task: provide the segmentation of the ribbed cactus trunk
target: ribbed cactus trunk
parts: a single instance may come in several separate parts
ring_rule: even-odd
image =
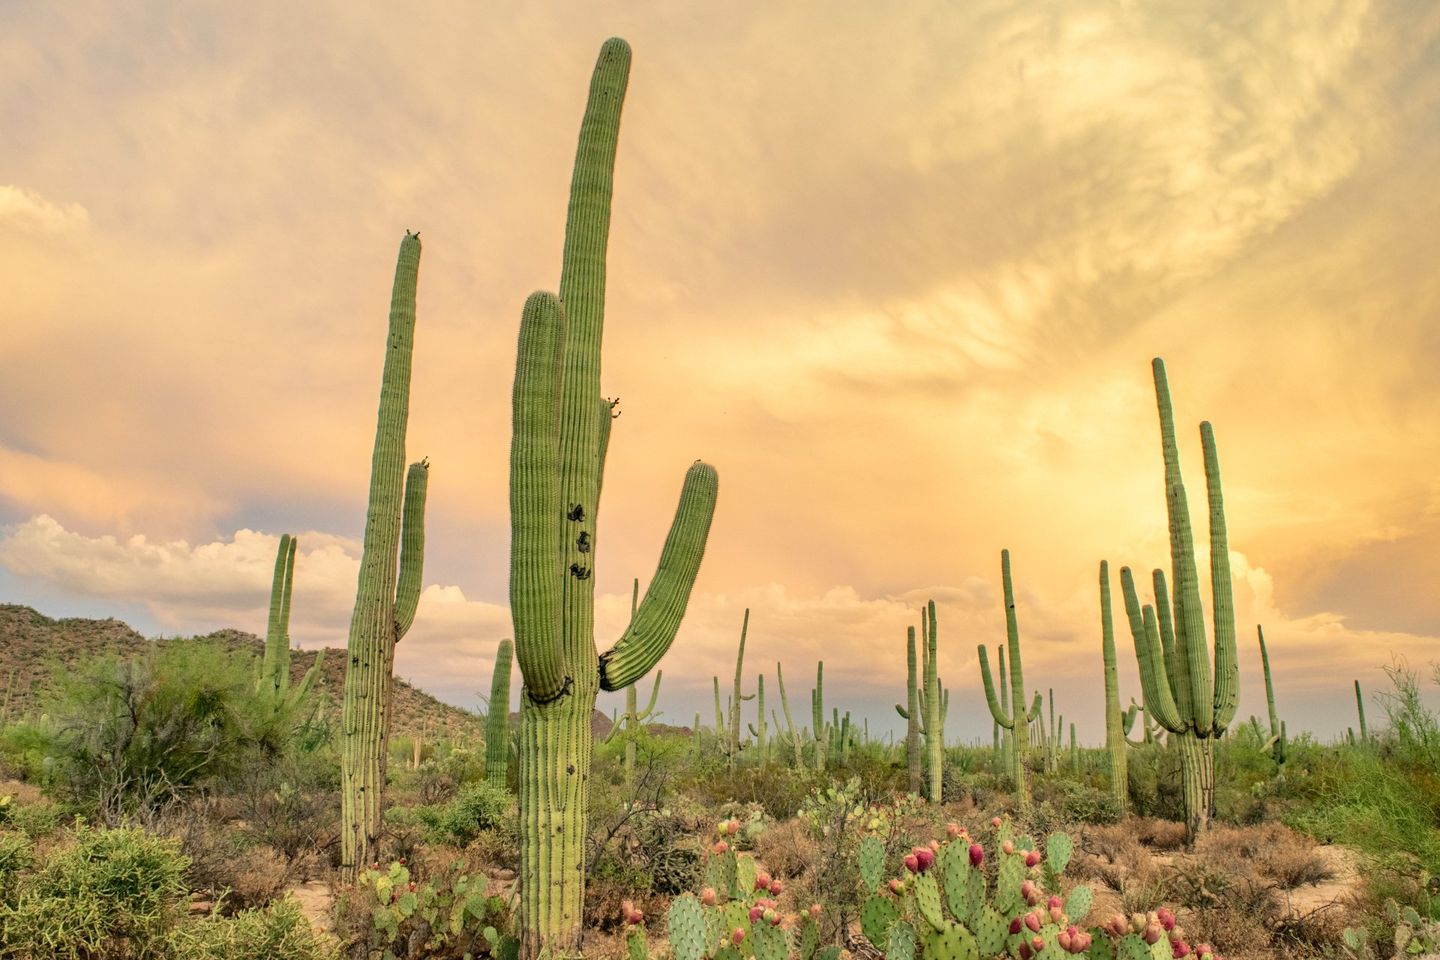
[[[1117,661],[1114,635],[1108,561],[1100,562],[1099,583],[1102,636],[1102,651],[1105,691],[1106,747],[1110,773],[1111,795],[1123,817],[1128,811],[1128,745],[1124,727],[1124,712],[1120,706]]]
[[[923,786],[923,764],[921,748],[919,693],[918,687],[916,637],[914,625],[907,627],[907,674],[908,707],[905,717],[907,721],[906,747],[909,791],[917,795],[921,793]]]
[[[742,677],[744,654],[748,629],[749,609],[746,608],[742,622],[733,683],[733,692],[730,702],[728,753],[729,765],[733,771],[738,761],[741,739],[742,702],[753,695],[742,695]]]
[[[776,681],[780,697],[783,714],[785,718],[787,731],[792,743],[795,759],[796,770],[804,767],[802,738],[794,725],[793,718],[789,705],[783,680],[782,665],[777,661],[776,666]]]
[[[624,775],[627,783],[633,783],[634,779],[637,746],[635,740],[633,725],[639,723],[636,683],[625,688],[626,708],[626,733],[624,763]],[[632,598],[630,622],[634,621],[638,608],[638,578],[633,578],[632,583]],[[652,697],[651,710],[654,702]]]
[[[1010,750],[1009,763],[1017,807],[1022,811],[1028,810],[1033,799],[1026,767],[1026,755],[1031,739],[1030,722],[1038,717],[1042,705],[1038,691],[1030,710],[1025,709],[1025,690],[1009,552],[1003,549],[1001,557],[1003,594],[1005,607],[1010,676],[1009,709],[1005,709],[997,695],[989,667],[987,650],[983,644],[977,646],[983,685],[992,718],[1009,732]]]
[[[1000,705],[1002,712],[1008,715],[1010,708],[1010,691],[1008,678],[1007,657],[1007,650],[1005,646],[1000,646],[998,654],[999,690]],[[1008,766],[1013,735],[1012,731],[997,722],[995,726],[999,727],[1005,761]]]
[[[1121,570],[1121,581],[1148,711],[1178,745],[1181,756],[1187,831],[1191,839],[1207,829],[1214,814],[1214,739],[1221,737],[1233,719],[1238,705],[1238,666],[1228,540],[1214,431],[1208,422],[1201,422],[1200,431],[1206,479],[1210,540],[1210,568],[1214,623],[1213,664],[1206,633],[1187,497],[1181,474],[1170,395],[1163,362],[1157,358],[1152,364],[1161,431],[1174,592],[1172,621],[1162,572],[1154,575],[1156,607],[1141,609],[1130,569]]]
[[[598,542],[596,521],[613,405],[600,394],[600,361],[606,275],[605,261],[621,107],[628,78],[631,51],[622,40],[604,43],[593,74],[577,152],[567,219],[559,296],[540,292],[529,297],[522,315],[513,399],[510,499],[512,528],[510,594],[516,653],[522,676],[519,789],[520,877],[519,919],[522,960],[581,954],[584,860],[592,748],[590,723],[598,689],[621,690],[648,674],[675,638],[697,575],[719,484],[714,469],[698,461],[687,472],[679,504],[655,574],[631,623],[612,648],[597,658],[594,634],[594,572]]]
[[[1359,742],[1368,744],[1369,740],[1368,728],[1361,686],[1357,678],[1354,682],[1354,690],[1357,708],[1359,723]]]
[[[818,661],[817,666],[816,686],[812,691],[812,712],[814,755],[814,766],[817,771],[825,770],[826,757],[829,750],[829,737],[824,720],[823,707],[823,661]]]
[[[1261,625],[1257,625],[1257,636],[1261,655],[1266,694],[1269,729],[1269,745],[1273,758],[1277,764],[1284,764],[1286,757],[1286,732],[1283,722],[1279,720],[1276,705],[1268,651]]]
[[[503,789],[508,785],[510,680],[512,669],[513,642],[509,639],[503,639],[498,643],[492,676],[492,683],[486,722],[486,769],[488,783]]]
[[[767,724],[765,708],[764,683],[764,675],[760,673],[757,677],[757,720],[755,733],[757,750],[762,764],[768,762],[767,746]]]
[[[394,648],[413,622],[419,598],[424,544],[423,519],[428,470],[425,460],[405,468],[405,444],[414,335],[416,287],[421,246],[418,236],[407,233],[400,247],[393,290],[357,596],[350,627],[341,726],[341,875],[353,882],[358,866],[372,859],[381,826],[381,802],[391,718],[390,703]]]
[[[273,577],[266,638],[261,667],[261,673],[265,683],[276,693],[284,693],[289,685],[290,651],[289,623],[295,561],[298,539],[284,533],[278,545]]]
[[[941,803],[943,780],[944,721],[942,717],[942,696],[938,667],[937,626],[934,600],[930,600],[922,612],[923,655],[926,764],[926,795],[931,803]]]

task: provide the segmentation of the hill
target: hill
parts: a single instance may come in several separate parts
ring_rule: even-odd
[[[150,640],[117,619],[50,618],[27,606],[0,603],[0,714],[24,712],[42,703],[56,669],[72,668],[100,655],[138,656],[170,639]],[[402,680],[394,680],[394,733],[401,736],[422,732],[427,738],[478,736],[482,728],[478,715],[442,702]],[[317,686],[329,702],[329,712],[338,721],[339,693],[343,688],[345,651],[328,649]],[[258,657],[263,651],[262,637],[229,628],[203,638],[224,644],[227,648],[248,650]],[[317,650],[293,650],[291,660],[292,679],[298,681],[313,664]]]

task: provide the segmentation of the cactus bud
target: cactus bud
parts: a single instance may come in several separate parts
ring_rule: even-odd
[[[763,890],[768,890],[771,882],[771,877],[765,871],[757,871],[754,883],[754,889],[758,891]]]
[[[1156,917],[1164,929],[1169,931],[1174,929],[1176,922],[1176,918],[1172,911],[1163,907],[1156,911]]]
[[[983,863],[984,857],[984,850],[981,844],[977,843],[972,843],[969,847],[969,861],[972,866],[977,867]]]
[[[1033,932],[1038,932],[1041,927],[1041,920],[1038,914],[1033,911],[1025,914],[1023,918],[1025,925]]]
[[[1031,850],[1026,852],[1024,861],[1027,868],[1034,867],[1039,864],[1041,860],[1041,856],[1039,852],[1035,850]]]
[[[644,915],[642,911],[634,910],[627,915],[627,921],[632,925],[638,925],[642,923],[644,919]]]
[[[1212,947],[1207,943],[1202,943],[1193,948],[1197,958],[1204,957],[1208,955],[1213,955],[1214,952]]]
[[[768,923],[773,925],[779,922],[780,916],[774,908],[765,908],[760,916]]]
[[[894,894],[899,895],[903,893],[905,888],[903,881],[897,878],[891,878],[888,883],[888,887],[891,893]]]
[[[757,905],[751,907],[748,913],[749,920],[753,923],[761,917],[764,913],[766,908],[757,904]]]
[[[991,822],[991,826],[995,828],[999,828],[1002,824],[1002,819],[997,816],[992,818]]]
[[[1063,908],[1063,899],[1058,896],[1051,896],[1047,901],[1047,907],[1052,910]]]
[[[1015,849],[1013,842],[1007,839],[1002,845],[1002,852],[1007,855],[1013,854]]]
[[[778,896],[782,894],[784,889],[783,883],[778,879],[773,879],[770,884],[769,891],[773,895]]]
[[[816,920],[820,917],[822,910],[820,903],[812,903],[809,909],[810,916]]]
[[[907,870],[914,873],[919,871],[919,860],[916,854],[911,853],[904,858],[903,862]]]
[[[1069,930],[1062,930],[1057,936],[1057,942],[1060,947],[1067,952],[1070,952],[1072,938]]]
[[[707,906],[714,906],[717,901],[717,895],[716,890],[712,887],[708,886],[702,889],[700,896],[701,903]]]
[[[738,946],[745,939],[745,932],[743,928],[735,927],[731,935],[731,939],[733,944]]]
[[[1162,931],[1158,922],[1148,924],[1144,929],[1142,936],[1146,943],[1152,945],[1159,941],[1162,935]]]
[[[1031,947],[1036,953],[1040,953],[1045,948],[1045,941],[1043,937],[1038,934],[1031,938],[1030,943]]]
[[[1172,956],[1177,960],[1183,960],[1190,952],[1190,948],[1186,942],[1182,940],[1177,940],[1172,943]]]
[[[727,842],[723,840],[718,840],[712,847],[713,852],[717,854],[723,854],[729,851],[729,846]]]
[[[1049,907],[1048,912],[1051,922],[1058,924],[1062,922],[1064,918],[1063,908],[1057,906]]]

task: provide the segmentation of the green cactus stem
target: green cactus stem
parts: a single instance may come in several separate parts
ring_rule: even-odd
[[[826,756],[828,752],[832,729],[825,724],[823,704],[823,661],[817,661],[816,685],[812,690],[812,733],[814,749],[814,766],[817,771],[824,771]]]
[[[981,674],[987,702],[994,721],[1008,731],[1011,746],[1009,761],[1011,778],[1014,785],[1017,805],[1022,811],[1030,809],[1031,791],[1027,775],[1025,756],[1031,737],[1030,722],[1038,717],[1042,705],[1038,692],[1029,711],[1024,708],[1025,693],[1018,627],[1011,572],[1009,550],[1002,550],[1001,558],[1003,595],[1006,614],[1011,709],[1004,708],[997,697],[989,665],[986,647],[982,644],[977,645]]]
[[[1116,650],[1113,626],[1109,568],[1108,562],[1102,560],[1099,569],[1099,580],[1103,662],[1105,691],[1106,750],[1110,774],[1111,795],[1122,817],[1128,810],[1128,756],[1126,732],[1129,724],[1133,724],[1137,709],[1133,704],[1127,716],[1120,706]]]
[[[486,731],[486,774],[489,784],[504,789],[508,784],[510,679],[512,670],[513,641],[507,638],[499,641],[494,664],[490,697],[487,706]]]
[[[1354,682],[1354,689],[1357,707],[1359,722],[1359,742],[1363,744],[1369,742],[1369,735],[1361,686],[1357,678]]]
[[[933,803],[941,803],[943,778],[944,722],[944,695],[938,671],[938,634],[935,605],[932,599],[921,611],[921,632],[920,645],[924,690],[919,692],[919,708],[922,718],[921,731],[924,736],[926,763],[926,798]]]
[[[907,708],[896,706],[897,712],[907,721],[906,740],[906,754],[909,792],[918,795],[922,789],[923,765],[920,743],[921,729],[920,692],[918,688],[916,641],[915,627],[911,625],[907,629]]]
[[[797,732],[793,722],[793,717],[789,706],[783,679],[782,665],[777,661],[776,666],[776,682],[780,697],[782,709],[786,724],[786,728],[793,747],[796,769],[801,769],[803,765],[803,746],[802,739]]]
[[[294,568],[298,539],[283,533],[278,546],[273,577],[265,644],[261,667],[262,680],[276,693],[283,693],[289,685],[290,644],[289,627]]]
[[[733,684],[733,692],[730,702],[729,733],[727,750],[730,769],[734,769],[737,763],[741,744],[741,728],[742,702],[754,698],[754,694],[742,694],[742,673],[750,610],[746,608],[743,616]]]
[[[1210,568],[1214,623],[1213,666],[1205,629],[1188,503],[1181,473],[1169,390],[1162,359],[1156,358],[1152,365],[1161,430],[1174,590],[1172,623],[1161,572],[1154,575],[1156,604],[1147,617],[1140,608],[1129,568],[1122,570],[1121,579],[1147,707],[1154,719],[1180,741],[1188,834],[1193,837],[1207,829],[1214,814],[1213,744],[1233,720],[1238,704],[1238,667],[1228,542],[1218,460],[1213,430],[1207,421],[1200,426],[1207,490],[1210,538]]]
[[[613,407],[600,390],[607,243],[620,115],[629,72],[631,50],[623,40],[611,39],[599,51],[580,134],[567,216],[559,296],[541,292],[530,297],[522,314],[515,378],[510,494],[512,524],[510,594],[516,653],[523,681],[519,759],[519,923],[522,959],[581,954],[582,909],[592,741],[590,727],[598,690],[621,690],[645,676],[665,654],[676,635],[700,566],[716,500],[718,480],[715,469],[698,461],[687,471],[678,506],[655,573],[631,623],[611,649],[597,657],[594,630],[594,573],[599,544],[596,520]]]
[[[1276,763],[1283,765],[1286,759],[1287,747],[1284,726],[1278,717],[1267,645],[1264,638],[1262,626],[1257,625],[1257,634],[1261,657],[1265,685],[1270,734],[1267,744]]]
[[[1070,757],[1070,768],[1072,772],[1077,771],[1079,766],[1079,756],[1076,738],[1075,724],[1072,721],[1069,725]]]
[[[352,883],[360,864],[372,860],[381,827],[381,801],[391,717],[391,682],[395,647],[413,622],[419,598],[424,546],[423,520],[428,471],[427,460],[405,466],[405,444],[415,320],[415,301],[421,245],[418,236],[408,233],[401,242],[394,281],[357,593],[350,627],[341,724],[341,872]]]

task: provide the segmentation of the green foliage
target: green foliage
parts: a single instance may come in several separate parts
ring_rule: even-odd
[[[164,941],[177,919],[187,888],[183,878],[189,861],[179,853],[177,842],[129,829],[111,830],[80,828],[72,842],[55,852],[43,866],[21,884],[17,899],[0,903],[0,940],[6,955],[29,960],[101,960],[105,958],[145,958],[166,956]]]
[[[396,826],[419,826],[428,842],[466,846],[484,831],[500,826],[507,821],[506,815],[513,807],[513,798],[504,787],[497,787],[483,779],[466,784],[448,801],[442,804],[411,807],[396,806],[386,810],[386,820]]]
[[[335,946],[316,934],[294,899],[278,900],[262,909],[245,910],[230,917],[213,916],[180,925],[170,935],[166,956],[170,960],[293,960],[330,960],[338,956]]]
[[[28,838],[22,834],[0,830],[0,902],[8,902],[16,889],[20,873],[33,863],[33,848]]]

